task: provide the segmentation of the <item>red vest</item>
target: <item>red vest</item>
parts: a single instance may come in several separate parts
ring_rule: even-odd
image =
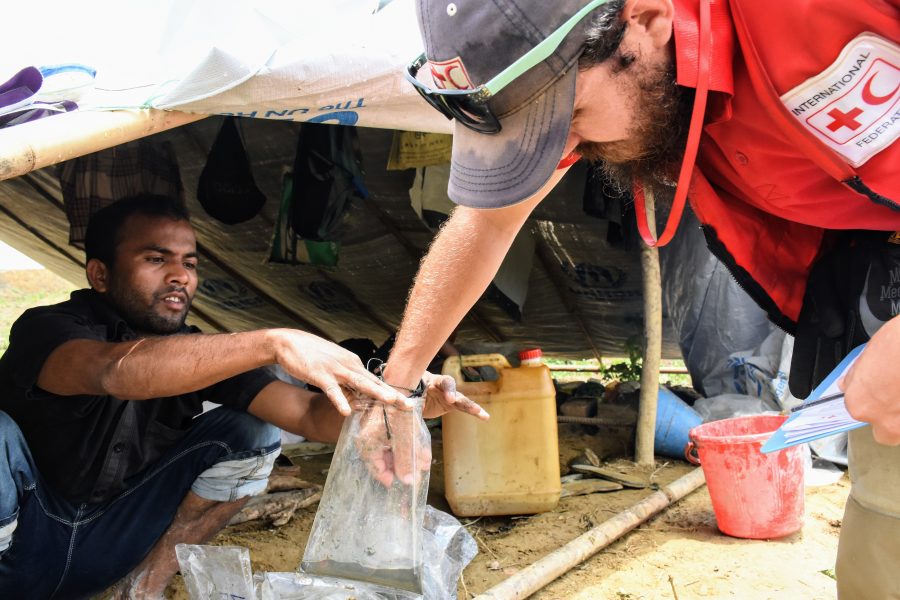
[[[710,103],[690,193],[691,205],[702,223],[712,251],[729,266],[738,281],[783,329],[793,331],[801,307],[810,269],[830,229],[900,230],[900,143],[893,143],[873,153],[867,144],[892,138],[900,128],[900,85],[893,91],[900,65],[863,52],[851,70],[830,69],[845,49],[856,50],[855,39],[866,31],[881,37],[886,45],[897,48],[900,37],[900,7],[882,0],[712,0],[713,50]],[[696,86],[698,0],[676,0],[675,41],[679,84]],[[867,154],[856,168],[826,140],[839,139]],[[850,93],[870,102],[868,114],[847,104]],[[789,110],[781,98],[795,92],[795,108]],[[846,95],[841,105],[834,99]]]

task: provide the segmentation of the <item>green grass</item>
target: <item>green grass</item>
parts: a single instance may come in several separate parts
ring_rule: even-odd
[[[639,368],[634,368],[632,359],[625,357],[608,357],[599,362],[595,358],[570,360],[545,357],[545,361],[555,379],[563,381],[586,380],[592,378],[608,383],[616,379],[621,380],[638,379]],[[660,377],[660,384],[678,385],[691,387],[692,383],[689,375],[677,373],[676,374],[662,373]],[[568,371],[554,371],[554,365],[600,366],[600,371],[584,371],[580,372]],[[661,368],[671,368],[684,369],[684,361],[680,360],[661,360]]]
[[[14,321],[27,309],[34,306],[54,304],[68,299],[70,292],[78,287],[59,277],[47,270],[25,270],[23,271],[8,271],[0,272],[0,353],[7,348],[10,328]]]

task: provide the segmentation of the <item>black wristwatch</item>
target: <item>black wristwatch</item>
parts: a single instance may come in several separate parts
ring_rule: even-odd
[[[425,384],[423,379],[420,379],[415,389],[391,384],[385,381],[383,376],[384,372],[385,364],[382,360],[375,358],[370,358],[366,364],[366,368],[389,386],[407,393],[407,398],[422,398],[425,394]]]

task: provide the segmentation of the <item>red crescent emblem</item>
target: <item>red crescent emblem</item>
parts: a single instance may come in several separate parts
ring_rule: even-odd
[[[892,91],[885,95],[879,96],[872,93],[871,88],[872,83],[878,73],[874,73],[865,84],[862,93],[862,98],[867,104],[875,106],[888,102],[896,93],[900,87],[900,83]]]

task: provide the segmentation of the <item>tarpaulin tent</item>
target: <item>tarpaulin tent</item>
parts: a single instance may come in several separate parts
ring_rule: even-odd
[[[69,242],[69,230],[56,163],[143,137],[171,146],[177,159],[186,200],[199,235],[203,282],[191,317],[206,330],[233,331],[266,326],[295,326],[333,339],[368,338],[380,343],[397,327],[409,285],[434,233],[412,209],[409,192],[416,175],[416,169],[386,170],[397,130],[449,132],[449,123],[425,105],[402,79],[402,67],[421,50],[411,0],[332,2],[327,9],[307,3],[173,2],[150,7],[130,2],[109,3],[102,26],[90,20],[90,11],[60,6],[60,17],[49,11],[45,33],[30,32],[35,58],[18,53],[31,63],[82,61],[71,38],[51,57],[42,43],[63,29],[93,44],[97,76],[92,92],[83,96],[77,111],[0,130],[0,238],[74,282],[83,283],[83,253]],[[513,308],[505,295],[485,295],[460,327],[458,343],[500,342],[511,348],[538,345],[548,352],[563,356],[623,355],[626,341],[640,334],[642,319],[640,268],[638,252],[619,241],[618,209],[606,211],[610,219],[593,216],[583,209],[595,193],[586,167],[578,167],[535,212],[527,228],[528,241],[511,271],[524,288]],[[337,266],[269,262],[284,186],[284,174],[295,162],[299,130],[303,121],[356,126],[367,198],[354,200],[344,212],[335,235],[341,246]],[[224,117],[203,115],[241,115],[240,127],[256,184],[268,200],[256,216],[232,226],[210,216],[197,200],[198,181]],[[170,113],[148,108],[100,112],[113,106],[178,108]],[[678,356],[677,345],[670,340],[665,346],[666,355]],[[3,74],[12,70],[9,53],[4,53]],[[123,29],[135,33],[132,45]],[[65,29],[66,11],[74,15]],[[122,28],[108,27],[121,18]]]

